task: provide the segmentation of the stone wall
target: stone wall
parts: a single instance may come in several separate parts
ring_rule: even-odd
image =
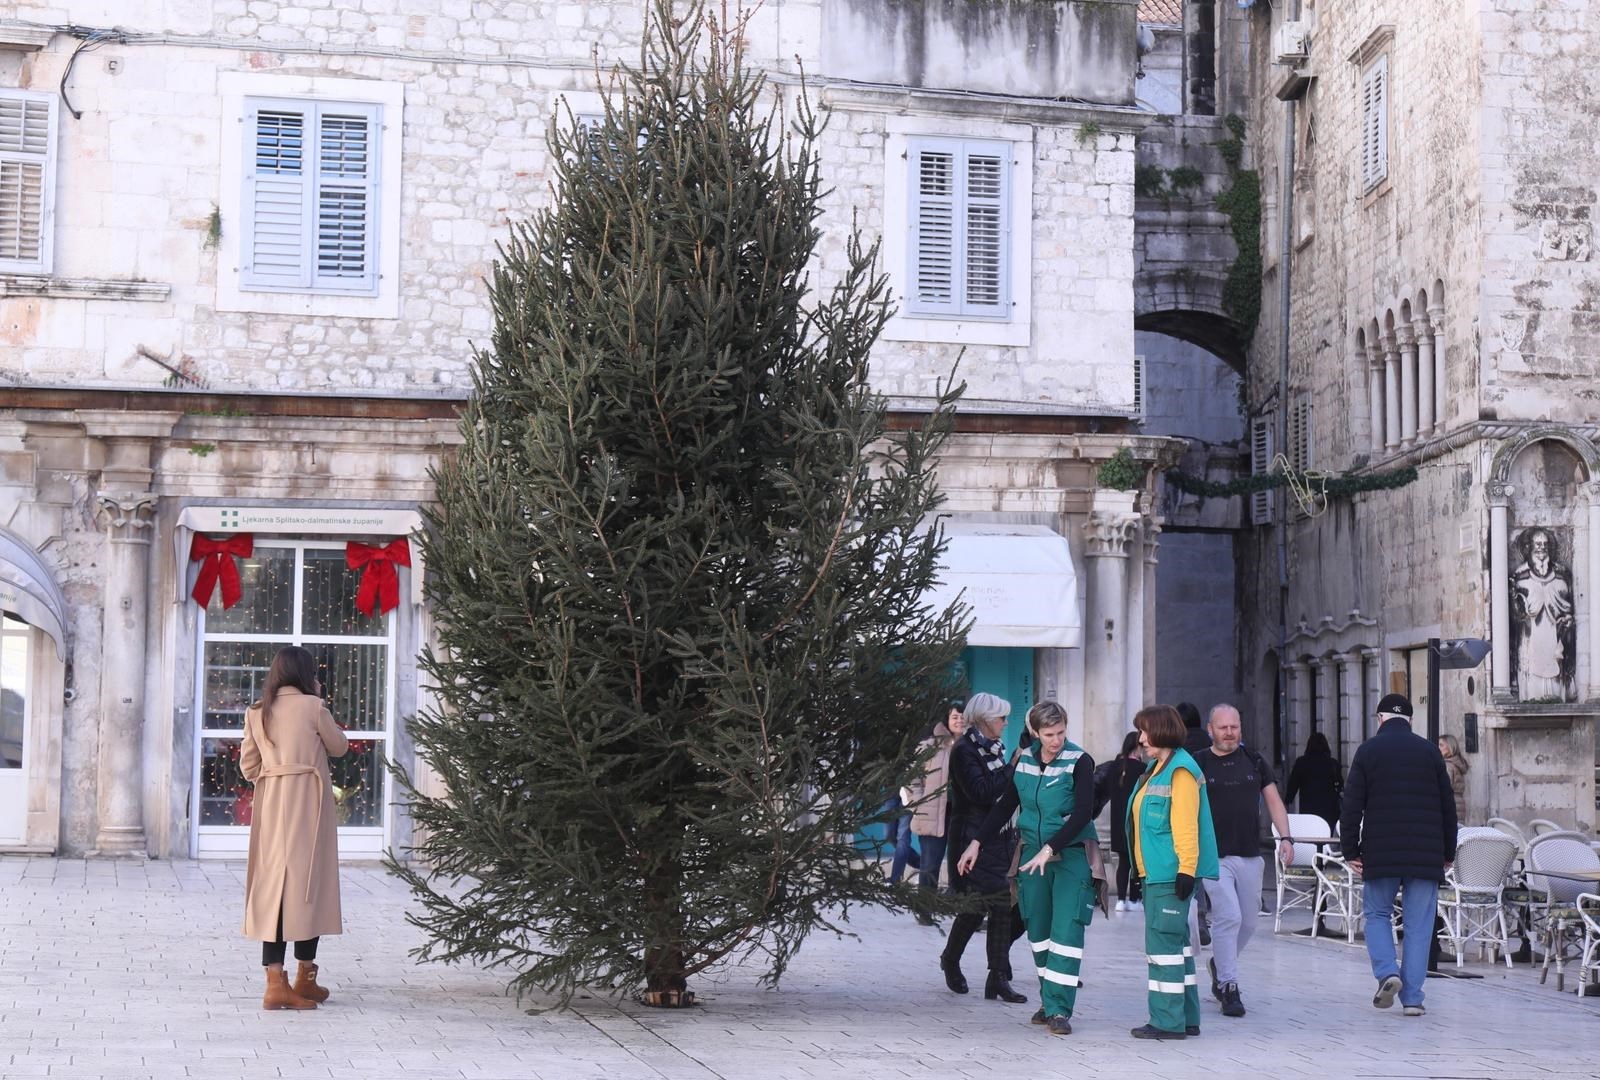
[[[1428,637],[1490,636],[1489,508],[1494,454],[1505,442],[1547,418],[1591,430],[1594,411],[1583,389],[1596,351],[1588,327],[1584,236],[1593,196],[1591,182],[1597,155],[1589,111],[1573,105],[1592,93],[1600,23],[1589,4],[1541,5],[1537,18],[1525,4],[1492,3],[1476,10],[1437,0],[1410,5],[1370,0],[1303,7],[1312,28],[1309,92],[1294,106],[1293,220],[1287,268],[1280,251],[1285,192],[1281,172],[1287,106],[1273,93],[1285,80],[1268,47],[1277,15],[1256,6],[1251,24],[1255,78],[1249,140],[1263,182],[1263,306],[1247,374],[1251,412],[1278,415],[1279,274],[1291,274],[1288,400],[1311,403],[1311,467],[1332,471],[1418,467],[1416,482],[1335,501],[1318,517],[1294,515],[1288,527],[1290,662],[1325,666],[1341,655],[1374,657],[1371,690],[1406,689],[1424,717],[1423,648]],[[1443,672],[1438,705],[1442,731],[1464,737],[1470,713],[1482,737],[1469,774],[1468,818],[1545,816],[1593,826],[1592,703],[1579,703],[1560,717],[1526,716],[1490,689],[1505,678],[1487,664],[1471,672]],[[1400,346],[1431,311],[1443,339],[1444,406],[1435,428],[1400,446],[1374,447],[1368,377],[1392,326]],[[1243,665],[1258,712],[1267,716],[1278,639],[1277,571],[1273,532],[1259,528],[1241,542]],[[1366,60],[1384,53],[1389,59],[1388,177],[1369,192],[1360,181],[1360,73]],[[1290,677],[1290,712],[1300,736],[1309,706]]]
[[[547,203],[550,172],[544,134],[560,94],[594,90],[594,64],[633,58],[642,18],[639,0],[577,4],[438,0],[425,15],[399,0],[364,0],[358,10],[326,0],[151,0],[125,4],[29,5],[22,14],[32,21],[116,25],[134,34],[185,35],[184,43],[107,44],[78,62],[68,88],[83,118],[61,122],[55,275],[100,283],[87,299],[12,283],[0,288],[0,375],[48,385],[160,386],[175,366],[209,388],[462,396],[472,350],[489,336],[490,320],[483,280],[511,226]],[[775,0],[759,7],[748,31],[752,57],[768,66],[785,107],[794,102],[798,61],[816,80],[811,96],[833,117],[819,149],[830,194],[815,282],[823,289],[837,279],[852,216],[871,240],[884,228],[886,116],[921,117],[929,132],[991,132],[1001,119],[1031,132],[1033,159],[1033,322],[1028,346],[971,345],[962,364],[974,409],[1126,414],[1132,405],[1132,176],[1136,112],[1046,101],[997,103],[980,95],[861,87],[826,70],[820,0]],[[218,284],[234,270],[218,264],[238,223],[220,218],[222,161],[238,144],[218,101],[219,78],[238,71],[287,77],[330,76],[403,86],[398,318],[289,315],[223,310]],[[952,342],[883,341],[875,357],[874,376],[885,393],[923,403],[963,349]],[[75,42],[58,35],[48,47],[15,63],[18,85],[54,91]],[[139,302],[109,299],[132,281],[155,296]],[[1132,50],[1131,6],[1093,4],[1129,15],[1126,36]]]

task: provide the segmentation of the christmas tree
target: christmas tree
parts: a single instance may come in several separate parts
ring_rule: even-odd
[[[939,501],[931,466],[960,391],[948,391],[925,422],[891,433],[883,401],[868,389],[868,355],[890,312],[875,248],[852,234],[838,282],[823,294],[809,288],[823,188],[815,147],[821,127],[800,94],[786,121],[772,88],[742,64],[740,33],[694,9],[679,20],[658,0],[639,59],[613,76],[602,123],[576,130],[569,114],[550,125],[554,198],[505,244],[491,282],[493,345],[476,357],[476,392],[461,421],[462,446],[436,473],[437,499],[423,543],[439,646],[422,657],[439,702],[409,726],[419,754],[440,780],[435,797],[400,775],[418,831],[413,862],[390,864],[415,890],[425,958],[503,964],[515,990],[632,989],[654,1004],[688,1004],[688,979],[721,962],[754,959],[775,983],[810,930],[837,929],[853,904],[907,905],[912,890],[889,886],[853,841],[917,767],[916,745],[946,694],[963,635],[962,612],[926,607],[942,543],[927,521]]]

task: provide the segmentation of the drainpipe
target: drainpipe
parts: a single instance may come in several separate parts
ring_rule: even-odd
[[[1291,288],[1290,264],[1293,248],[1293,186],[1295,159],[1296,102],[1288,100],[1285,110],[1280,189],[1281,193],[1279,280],[1279,369],[1277,386],[1278,408],[1276,446],[1288,458],[1288,421],[1290,405],[1287,395],[1289,379]],[[1295,748],[1288,744],[1290,725],[1287,671],[1289,583],[1288,579],[1287,534],[1289,501],[1287,488],[1280,488],[1276,504],[1276,537],[1279,595],[1279,708],[1280,744],[1285,752],[1285,761],[1292,760]],[[1291,0],[1287,19],[1298,20],[1300,12],[1299,0]]]

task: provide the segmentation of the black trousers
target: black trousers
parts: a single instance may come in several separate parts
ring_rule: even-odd
[[[283,919],[281,907],[277,922],[277,940],[270,942],[262,942],[262,966],[280,965],[284,963],[286,954],[286,943],[283,939]],[[297,961],[313,962],[316,957],[319,938],[314,937],[307,940],[294,942],[294,954]]]
[[[946,963],[958,963],[970,939],[987,915],[986,945],[987,963],[990,974],[1009,980],[1013,977],[1009,961],[1011,944],[1024,932],[1025,928],[1008,895],[1003,893],[992,898],[992,902],[985,911],[960,913],[953,922],[942,958]]]
[[[1142,896],[1142,878],[1133,872],[1133,861],[1130,854],[1118,850],[1116,877],[1118,900],[1140,901]]]

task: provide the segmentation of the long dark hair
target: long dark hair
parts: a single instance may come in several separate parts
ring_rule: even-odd
[[[1312,756],[1331,757],[1331,748],[1326,736],[1320,732],[1313,732],[1308,739],[1306,747],[1306,754]]]
[[[315,696],[317,685],[317,664],[313,655],[301,646],[285,646],[278,651],[270,667],[264,686],[261,699],[257,704],[260,709],[261,720],[260,741],[270,748],[272,744],[266,733],[266,722],[276,697],[283,688],[291,688],[307,695]]]
[[[1120,758],[1130,758],[1139,745],[1139,732],[1135,730],[1127,733],[1122,744],[1120,754]]]

